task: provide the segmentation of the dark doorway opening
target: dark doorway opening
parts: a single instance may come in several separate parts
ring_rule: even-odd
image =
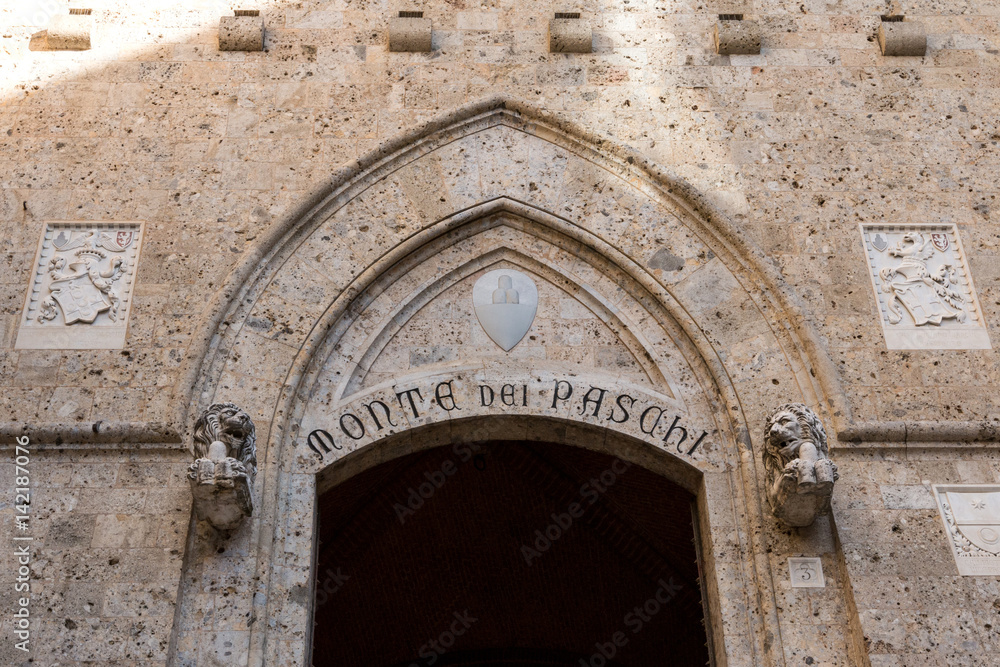
[[[709,662],[689,492],[654,473],[603,454],[564,445],[503,441],[438,448],[402,457],[367,470],[325,493],[319,500],[320,541],[317,572],[312,663],[315,667],[406,667],[457,666],[592,667],[701,666]]]

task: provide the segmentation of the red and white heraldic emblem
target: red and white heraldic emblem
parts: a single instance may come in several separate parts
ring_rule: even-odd
[[[949,248],[949,242],[947,234],[943,233],[932,233],[931,236],[932,243],[937,250],[944,252]]]

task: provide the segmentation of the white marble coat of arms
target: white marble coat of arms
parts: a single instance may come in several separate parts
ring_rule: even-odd
[[[485,332],[499,346],[506,351],[513,349],[528,332],[534,320],[538,302],[538,292],[534,281],[527,275],[519,271],[507,269],[500,269],[488,272],[479,278],[473,287],[473,302],[476,315]]]
[[[122,347],[124,343],[127,316],[135,274],[142,225],[135,223],[60,224],[53,223],[46,226],[41,244],[17,342],[19,349],[112,349]]]
[[[968,266],[954,224],[933,225],[863,225],[862,230],[872,281],[888,349],[975,349],[990,348],[990,342],[975,293]]]
[[[47,268],[50,278],[48,286],[49,294],[41,301],[40,311],[36,318],[40,323],[54,320],[61,310],[65,324],[71,324],[78,321],[92,323],[100,313],[107,311],[110,321],[116,321],[121,303],[115,284],[128,269],[128,262],[122,255],[132,243],[136,233],[123,231],[112,233],[93,230],[86,234],[61,233],[52,243],[58,252],[49,260]]]
[[[964,485],[935,485],[934,492],[951,549],[961,576],[988,575],[1000,575],[1000,486]]]

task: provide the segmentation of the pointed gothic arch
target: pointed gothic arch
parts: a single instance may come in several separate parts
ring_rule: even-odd
[[[199,317],[198,333],[184,362],[183,380],[179,386],[177,423],[189,423],[189,417],[210,403],[234,341],[253,308],[299,247],[319,225],[401,169],[416,168],[440,150],[490,128],[508,128],[538,139],[593,164],[607,176],[634,186],[656,206],[668,210],[714,254],[752,299],[787,356],[800,392],[809,404],[839,423],[850,423],[850,411],[833,364],[805,314],[800,298],[755,243],[704,195],[681,178],[632,149],[586,131],[561,116],[508,97],[495,97],[468,104],[380,146],[377,150],[337,170],[295,209],[275,222],[246,253],[217,292],[212,295]],[[406,250],[402,245],[387,251],[367,272],[352,277],[351,289],[358,289],[376,270]],[[321,331],[301,330],[292,344],[301,344]],[[531,198],[513,198],[531,204]],[[461,212],[461,206],[447,213]]]
[[[838,410],[836,383],[784,283],[728,222],[708,210],[699,195],[620,148],[577,134],[558,121],[508,101],[496,100],[467,108],[392,145],[343,172],[295,214],[273,228],[210,304],[203,345],[188,361],[192,410],[221,398],[246,406],[257,419],[262,464],[255,491],[260,511],[233,536],[222,554],[198,545],[218,543],[203,527],[192,531],[178,618],[197,581],[227,579],[239,558],[252,560],[255,570],[250,616],[278,621],[248,627],[232,638],[253,664],[301,664],[308,652],[315,501],[318,491],[381,461],[438,444],[508,435],[528,423],[551,442],[574,445],[577,437],[668,476],[699,494],[705,543],[711,554],[710,598],[718,652],[743,652],[756,664],[773,664],[781,651],[771,571],[755,559],[765,527],[755,457],[746,455],[766,409],[791,399]],[[306,446],[309,433],[351,407],[351,399],[389,402],[399,378],[369,386],[358,375],[383,355],[396,315],[413,315],[453,285],[495,261],[510,261],[578,297],[639,361],[651,383],[664,382],[639,399],[661,408],[672,395],[713,443],[687,459],[670,452],[662,431],[647,433],[642,422],[622,424],[607,415],[527,409],[494,416],[484,409],[435,421],[412,412],[396,429],[377,427],[326,452]],[[403,289],[405,306],[394,312],[389,296],[422,266],[427,267],[461,243],[474,244],[477,234],[503,227],[524,237],[502,248],[465,249],[421,283]],[[468,390],[490,380],[487,363],[477,357],[473,366],[400,373],[401,378],[430,387],[465,382]],[[516,379],[551,401],[566,368],[536,363]],[[523,251],[529,237],[587,265],[573,273]],[[176,628],[173,659],[189,657],[203,628]],[[347,373],[337,390],[322,395],[322,377]],[[580,385],[604,389],[599,372]],[[722,603],[733,596],[742,599],[740,613]],[[673,354],[677,363],[665,371],[659,366]],[[599,284],[600,269],[614,274]]]

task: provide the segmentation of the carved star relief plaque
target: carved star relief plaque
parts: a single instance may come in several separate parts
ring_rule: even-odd
[[[1000,575],[1000,486],[990,485],[935,485],[933,489],[948,540],[960,575],[965,576],[988,575]]]
[[[513,349],[523,338],[531,327],[537,310],[538,296],[537,287],[530,277],[519,271],[504,269],[490,271],[479,278],[473,289],[473,303],[478,320],[486,333],[494,342],[506,351]]]
[[[879,315],[888,349],[991,349],[991,344],[956,227],[952,224],[929,224],[925,225],[861,225],[862,233]]]
[[[31,285],[24,307],[15,349],[121,349],[124,345],[142,234],[142,223],[49,223],[43,232],[36,258]]]

